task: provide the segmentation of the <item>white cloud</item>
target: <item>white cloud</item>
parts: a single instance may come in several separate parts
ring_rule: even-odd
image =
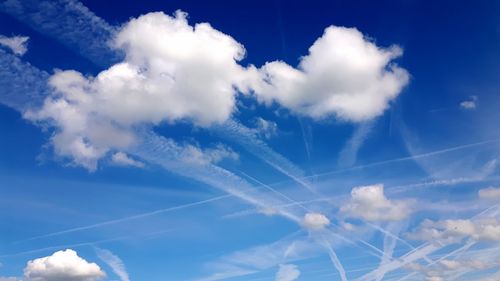
[[[279,212],[276,208],[270,207],[265,207],[267,208],[262,208],[258,209],[258,212],[267,216],[272,216],[278,214]]]
[[[500,198],[500,188],[494,187],[490,187],[486,188],[479,190],[478,194],[481,199],[494,200],[499,200]]]
[[[495,266],[495,264],[493,263],[486,262],[479,260],[450,260],[446,259],[441,261],[440,260],[440,265],[444,267],[447,270],[455,270],[468,268],[478,270],[482,270]]]
[[[265,102],[275,101],[296,112],[318,118],[334,115],[350,121],[361,121],[380,115],[408,81],[408,73],[390,62],[402,53],[397,46],[382,50],[355,29],[330,26],[310,49],[310,53],[302,59],[297,70],[281,62],[268,63],[260,69],[251,66],[244,68],[238,62],[245,57],[245,48],[231,37],[213,28],[207,23],[189,25],[186,14],[178,10],[172,17],[160,12],[147,14],[131,20],[118,30],[111,44],[116,50],[125,53],[125,59],[101,72],[95,77],[87,77],[76,71],[58,71],[48,81],[54,92],[45,101],[41,108],[33,108],[24,114],[25,118],[55,127],[51,143],[57,156],[71,159],[73,164],[92,170],[96,169],[98,161],[112,151],[123,151],[140,142],[142,129],[168,122],[190,121],[196,126],[206,127],[227,121],[234,110],[238,93],[251,94]],[[272,123],[259,123],[269,131],[263,136],[270,137],[275,127]]]
[[[267,62],[259,71],[260,78],[254,81],[253,87],[259,100],[268,104],[276,102],[297,113],[315,118],[322,118],[333,115],[341,119],[357,122],[374,118],[382,114],[389,104],[401,91],[408,82],[409,76],[405,70],[390,62],[402,54],[402,50],[396,45],[386,49],[378,47],[355,28],[350,28],[331,26],[326,28],[323,36],[316,40],[309,50],[309,54],[302,58],[297,69],[281,61]]]
[[[275,281],[293,281],[299,278],[300,274],[300,271],[296,265],[290,264],[281,264],[275,278]]]
[[[469,237],[477,241],[500,241],[500,222],[495,218],[486,218],[482,219],[473,220],[465,219],[457,219],[453,220],[451,219],[438,221],[424,220],[416,231],[407,235],[410,239],[428,241],[428,242],[451,243],[455,243],[461,241],[464,237]]]
[[[0,277],[0,281],[22,281],[16,277]]]
[[[410,205],[412,201],[402,200],[389,200],[384,193],[384,187],[381,183],[376,185],[364,186],[353,188],[351,192],[351,200],[339,209],[344,213],[351,217],[363,219],[369,221],[398,221],[407,218],[411,212]]]
[[[144,167],[144,163],[141,162],[133,159],[129,157],[126,153],[122,152],[117,152],[112,155],[111,159],[114,164],[124,166]]]
[[[101,249],[97,248],[96,250],[98,257],[111,267],[111,268],[115,274],[119,277],[121,281],[130,281],[129,275],[123,262],[121,259],[110,251],[105,249]]]
[[[461,265],[461,263],[455,260],[443,260],[439,262],[441,263],[439,264],[443,265],[446,269],[453,270],[459,268]]]
[[[225,159],[235,160],[239,160],[239,155],[230,148],[224,145],[220,144],[212,148],[209,148],[204,150],[195,145],[187,144],[182,149],[181,153],[180,158],[183,162],[188,163],[199,165],[206,165],[212,163],[216,163],[221,161]]]
[[[75,164],[94,170],[98,160],[106,155],[112,149],[121,150],[134,144],[137,139],[137,128],[161,123],[188,120],[199,126],[207,126],[211,124],[225,121],[231,114],[235,106],[235,96],[239,91],[244,91],[241,80],[246,70],[236,63],[245,55],[244,47],[230,37],[214,29],[208,23],[198,24],[193,27],[188,24],[185,13],[177,12],[173,18],[162,13],[151,13],[130,21],[119,31],[114,41],[114,46],[126,53],[126,59],[93,77],[86,77],[75,71],[60,71],[51,76],[50,83],[56,92],[47,99],[41,109],[28,111],[24,117],[35,121],[46,122],[58,128],[51,141],[57,155],[73,158]]]
[[[236,160],[235,161],[239,159],[239,154],[234,151],[234,150],[227,146],[222,144],[218,144],[213,148],[209,148],[204,151],[205,156],[209,162],[213,163],[217,163],[225,159],[234,160]]]
[[[278,128],[276,123],[275,122],[258,117],[255,122],[256,124],[256,131],[262,136],[267,139],[271,139],[272,137],[276,136],[278,132]]]
[[[324,214],[312,212],[310,213],[306,213],[302,221],[302,226],[310,230],[321,230],[323,229],[330,224],[330,221]]]
[[[24,270],[24,274],[27,279],[31,281],[94,281],[104,278],[106,275],[96,263],[90,263],[78,256],[76,252],[70,249],[56,252],[50,256],[36,259],[28,262]]]
[[[426,280],[435,281],[433,280],[439,281],[451,279],[450,276],[454,276],[458,272],[465,273],[470,271],[485,270],[499,265],[498,261],[487,261],[491,258],[488,254],[484,255],[480,253],[467,258],[455,259],[438,259],[436,263],[425,265],[426,266],[416,263],[410,263],[404,266],[404,268],[411,271],[418,272],[426,276]]]
[[[116,27],[109,24],[102,19],[98,17],[78,0],[66,0],[62,1],[42,0],[33,1],[17,0],[0,1],[0,10],[4,13],[8,14],[37,32],[45,36],[54,38],[67,47],[89,59],[99,66],[108,66],[112,62],[116,62],[121,54],[118,54],[109,48],[108,43],[109,39],[116,30]]]
[[[346,222],[343,222],[340,224],[342,228],[348,231],[354,231],[356,230],[356,226],[350,223]]]
[[[6,37],[2,35],[0,35],[0,45],[4,46],[8,48],[15,54],[20,56],[24,55],[27,51],[27,43],[29,39],[29,37],[25,36],[20,36]]]
[[[476,109],[477,105],[478,96],[470,96],[470,99],[468,100],[462,101],[459,106],[465,109],[470,110]]]

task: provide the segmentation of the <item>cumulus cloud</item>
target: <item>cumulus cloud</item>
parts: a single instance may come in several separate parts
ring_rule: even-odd
[[[36,259],[29,261],[24,270],[24,276],[31,281],[92,281],[99,280],[105,277],[106,275],[96,263],[90,263],[78,256],[76,252],[70,249],[56,252],[50,256]]]
[[[275,278],[275,281],[293,281],[299,278],[300,274],[300,272],[297,266],[292,264],[281,264]]]
[[[125,54],[125,59],[92,77],[73,70],[58,71],[50,77],[49,83],[53,90],[41,107],[33,108],[24,113],[25,118],[56,129],[50,140],[55,152],[59,157],[71,159],[73,164],[92,170],[96,169],[98,161],[109,154],[125,150],[141,142],[141,132],[159,124],[186,121],[200,127],[208,127],[228,120],[235,109],[238,93],[246,94],[266,103],[276,102],[296,113],[318,118],[332,115],[350,121],[363,121],[380,115],[408,82],[408,72],[391,62],[401,54],[400,47],[379,48],[356,29],[330,26],[311,47],[307,56],[303,57],[297,69],[279,61],[269,62],[259,69],[253,66],[243,67],[239,63],[245,56],[245,48],[230,36],[215,29],[207,23],[189,25],[186,12],[177,11],[173,17],[160,12],[151,13],[132,19],[116,32],[110,44],[116,51]],[[260,119],[259,125],[264,137],[270,137],[276,132],[276,124]],[[117,155],[124,160],[121,153]]]
[[[482,219],[473,220],[465,219],[452,219],[436,221],[428,220],[423,221],[416,231],[407,235],[411,239],[431,242],[448,243],[455,243],[460,241],[466,237],[469,237],[477,241],[486,241],[495,242],[500,241],[500,222],[495,218],[486,218]]]
[[[27,43],[29,39],[29,37],[25,36],[20,36],[6,37],[2,35],[0,35],[0,45],[1,45],[8,48],[9,49],[15,54],[20,56],[24,55],[27,51]]]
[[[463,100],[465,101],[460,102],[460,107],[464,109],[471,110],[476,109],[477,106],[477,102],[478,98],[477,96],[469,96],[471,97],[467,100]]]
[[[302,221],[302,226],[310,230],[321,230],[323,229],[330,224],[330,221],[324,214],[313,212],[309,213],[306,213]]]
[[[239,91],[245,92],[242,79],[246,70],[236,62],[246,55],[243,46],[230,37],[214,29],[206,23],[189,26],[185,13],[178,11],[173,17],[160,13],[150,13],[129,21],[117,34],[112,45],[126,54],[125,60],[101,72],[95,77],[87,77],[76,71],[59,71],[52,76],[49,83],[54,89],[54,94],[45,100],[43,107],[26,112],[25,117],[31,120],[51,125],[57,129],[51,140],[52,144],[57,155],[73,158],[75,164],[83,166],[91,170],[95,169],[98,160],[103,157],[111,150],[119,150],[133,145],[138,139],[137,132],[140,127],[156,125],[162,122],[175,122],[181,120],[188,120],[199,126],[206,126],[227,120],[235,106],[235,96]]]
[[[407,218],[411,212],[410,206],[412,201],[404,200],[389,200],[384,193],[384,187],[381,183],[376,185],[364,186],[353,188],[351,192],[351,198],[340,210],[350,217],[359,218],[369,221],[398,221]]]
[[[144,163],[141,162],[133,159],[129,157],[126,153],[122,152],[118,152],[113,154],[111,159],[114,164],[122,166],[129,166],[140,167],[144,167]]]
[[[500,200],[500,188],[496,187],[489,187],[487,188],[486,188],[479,190],[478,194],[481,199],[494,200]]]
[[[388,48],[379,48],[375,43],[363,36],[361,32],[354,28],[331,26],[325,29],[323,36],[316,40],[309,50],[309,54],[301,58],[299,66],[295,68],[281,61],[267,62],[259,71],[260,78],[254,86],[254,90],[259,100],[268,104],[275,102],[297,113],[314,118],[323,118],[332,115],[345,120],[357,122],[371,119],[382,114],[389,104],[401,91],[408,82],[409,76],[407,72],[391,62],[402,54],[402,50],[397,46],[392,46]]]

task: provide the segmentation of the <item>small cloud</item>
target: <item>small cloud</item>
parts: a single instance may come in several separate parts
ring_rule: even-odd
[[[341,225],[342,228],[348,231],[354,231],[356,228],[357,227],[352,224],[347,222],[342,222]]]
[[[203,150],[197,146],[189,144],[182,148],[180,157],[184,162],[193,164],[202,165],[207,165],[211,163],[217,163],[225,159],[238,160],[240,155],[226,145],[219,144],[214,147]]]
[[[460,107],[464,109],[471,110],[476,109],[477,105],[478,96],[470,96],[470,99],[463,101],[460,103]]]
[[[384,193],[384,187],[381,183],[376,185],[364,186],[353,188],[351,192],[351,198],[348,203],[341,207],[341,211],[351,217],[363,219],[367,221],[398,221],[407,218],[411,212],[410,207],[411,201],[405,200],[389,200]]]
[[[496,187],[487,187],[489,188],[485,188],[478,191],[479,198],[489,200],[500,200],[500,188]]]
[[[0,45],[1,45],[8,48],[15,54],[20,56],[24,55],[27,51],[27,43],[29,39],[29,37],[25,36],[20,36],[6,37],[2,35],[0,35]]]
[[[330,220],[324,215],[320,213],[312,212],[305,214],[305,215],[302,221],[302,226],[310,230],[321,230],[323,229],[330,224]]]
[[[267,207],[263,208],[260,208],[258,211],[258,212],[267,216],[272,216],[277,214],[278,212],[279,211],[272,207]]]
[[[300,274],[301,274],[297,266],[293,264],[281,264],[275,278],[275,281],[293,281],[299,278]]]
[[[133,159],[129,157],[126,153],[120,152],[116,152],[118,153],[113,154],[111,159],[114,164],[122,166],[132,166],[141,168],[144,167],[144,163],[141,162]]]
[[[416,231],[407,235],[408,238],[415,240],[444,243],[448,244],[460,242],[464,238],[469,237],[477,241],[496,242],[500,241],[500,222],[495,218],[488,218],[486,219],[471,220],[469,219],[452,219],[436,221],[428,220],[424,220]]]
[[[447,269],[451,270],[458,269],[461,265],[461,263],[455,260],[443,260],[439,263]]]
[[[235,161],[239,159],[239,154],[237,153],[231,148],[227,146],[222,144],[218,144],[214,148],[210,148],[206,150],[205,149],[205,154],[208,159],[213,163],[217,163],[225,159],[235,160]]]
[[[90,263],[78,256],[74,250],[68,249],[66,250],[56,252],[50,256],[45,257],[32,260],[28,262],[24,270],[24,276],[31,281],[53,281],[57,280],[72,281],[94,281],[103,279],[106,275],[96,263]]]
[[[441,277],[437,276],[428,276],[427,278],[426,276],[426,281],[443,281],[445,280]]]
[[[258,117],[255,122],[256,124],[256,130],[258,134],[267,139],[270,139],[278,134],[278,127],[276,123],[272,121],[266,120],[260,117]]]

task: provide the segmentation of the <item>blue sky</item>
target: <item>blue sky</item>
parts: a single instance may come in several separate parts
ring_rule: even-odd
[[[0,281],[86,281],[107,280],[162,281],[269,280],[273,281],[372,280],[500,280],[500,168],[499,94],[500,82],[500,4],[489,1],[472,2],[460,1],[273,1],[152,1],[0,0]]]

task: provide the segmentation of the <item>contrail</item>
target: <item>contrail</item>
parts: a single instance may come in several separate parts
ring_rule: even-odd
[[[354,132],[350,138],[346,143],[342,149],[339,154],[338,163],[338,167],[343,168],[350,167],[356,163],[357,159],[358,152],[365,140],[372,130],[374,126],[374,122],[364,122],[357,127]]]
[[[0,103],[17,110],[22,113],[23,113],[30,108],[41,105],[46,97],[50,94],[51,90],[47,85],[49,74],[29,64],[24,62],[18,57],[1,49],[0,50]]]
[[[130,281],[129,275],[123,262],[119,257],[110,251],[106,249],[102,249],[96,247],[95,250],[98,257],[109,266],[116,275],[119,276],[121,281]]]
[[[169,212],[176,211],[213,202],[232,197],[232,195],[228,194],[200,201],[190,203],[167,208],[125,217],[85,226],[73,228],[61,231],[43,235],[30,238],[14,242],[15,244],[29,241],[36,240],[43,238],[58,236],[62,235],[81,231],[86,230],[93,229],[116,224],[138,219],[140,219]]]
[[[280,192],[266,184],[243,172],[241,172],[242,174],[255,182],[266,188],[272,192],[282,197],[291,202],[291,204],[293,204],[298,206],[305,210],[305,211],[310,212],[310,210],[299,202],[298,202],[284,194]]]
[[[314,193],[316,193],[316,191],[306,179],[304,176],[304,172],[294,164],[280,154],[279,154],[272,149],[264,142],[256,136],[254,131],[233,120],[228,120],[224,124],[212,126],[212,129],[218,136],[229,141],[236,143],[274,168]]]
[[[330,258],[334,266],[337,270],[340,276],[342,281],[347,281],[346,273],[344,268],[338,257],[330,244],[326,239],[323,239],[323,243],[327,250]]]
[[[388,263],[383,266],[376,269],[356,279],[358,281],[364,281],[373,280],[382,272],[387,273],[398,269],[407,264],[425,257],[431,253],[436,251],[444,247],[444,245],[440,245],[432,244],[427,242],[422,245],[414,250],[410,251],[406,254]],[[497,209],[500,205],[496,205],[486,209],[472,217],[471,219],[474,219],[483,215],[493,210]],[[398,280],[403,280],[408,277],[403,278]]]
[[[498,139],[493,139],[472,143],[451,147],[444,149],[434,151],[410,156],[398,158],[382,161],[370,163],[370,164],[355,166],[351,168],[339,169],[327,172],[317,174],[314,176],[323,176],[345,172],[355,170],[367,168],[377,166],[394,163],[423,158],[434,156],[451,152],[484,145],[500,142],[500,138],[496,138]],[[312,176],[307,176],[306,179]]]
[[[50,250],[54,250],[72,248],[86,246],[93,246],[99,244],[118,241],[133,239],[140,238],[144,239],[149,237],[153,235],[156,235],[160,233],[167,233],[172,231],[172,229],[168,230],[158,231],[155,232],[137,235],[126,235],[113,238],[99,240],[88,242],[77,243],[73,244],[69,244],[53,246],[46,247],[37,249],[10,254],[0,255],[0,258],[12,257],[17,256],[36,253]]]
[[[102,67],[106,67],[120,60],[121,55],[117,52],[109,47],[109,42],[116,32],[117,28],[108,24],[107,22],[97,16],[80,2],[73,0],[10,0],[8,1],[0,1],[0,11],[10,15],[39,33],[54,38],[71,50],[76,50],[81,55],[89,59],[97,65]]]

